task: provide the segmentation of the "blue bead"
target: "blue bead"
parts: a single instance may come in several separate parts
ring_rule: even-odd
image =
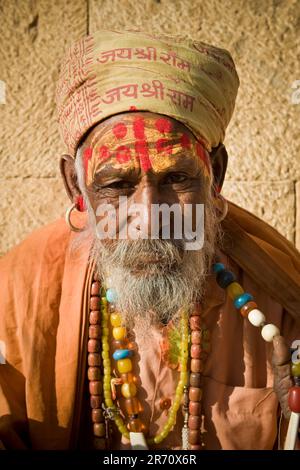
[[[218,273],[225,270],[225,267],[223,263],[214,263],[212,268],[214,273]]]
[[[130,357],[133,355],[133,351],[128,349],[117,349],[113,354],[113,358],[114,360],[118,360]]]
[[[253,296],[251,294],[247,293],[243,293],[243,294],[237,297],[234,301],[234,306],[238,309],[242,308],[246,303],[253,300]]]
[[[106,294],[106,298],[108,302],[112,303],[116,302],[117,298],[117,294],[115,289],[111,288],[109,288],[108,290],[107,288]]]
[[[231,283],[236,281],[236,277],[235,276],[232,272],[225,270],[224,271],[220,271],[217,275],[217,283],[218,283],[220,287],[224,288],[228,287]]]

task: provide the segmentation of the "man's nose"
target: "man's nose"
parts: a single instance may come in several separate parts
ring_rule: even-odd
[[[141,237],[149,238],[156,233],[157,235],[161,232],[160,222],[158,222],[154,216],[155,212],[155,207],[159,207],[160,201],[159,189],[156,183],[146,183],[141,186],[135,194],[134,203],[141,205],[141,210],[139,211],[140,223],[137,227],[137,231],[138,229]]]

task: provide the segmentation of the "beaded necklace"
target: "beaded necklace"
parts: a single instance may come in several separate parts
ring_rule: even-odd
[[[88,374],[94,438],[94,448],[103,449],[110,447],[111,432],[110,421],[114,421],[120,433],[129,440],[134,435],[146,433],[146,427],[139,417],[141,405],[137,397],[136,380],[132,372],[132,365],[131,358],[134,352],[127,338],[127,331],[121,324],[121,317],[115,310],[116,295],[112,287],[105,291],[101,286],[96,274],[91,287],[88,350]],[[201,315],[201,305],[197,303],[192,314],[189,319],[190,335],[186,315],[182,314],[181,323],[181,333],[180,376],[176,391],[174,402],[162,431],[155,436],[147,438],[147,445],[159,444],[168,436],[176,421],[177,412],[183,399],[184,425],[182,431],[182,449],[201,450],[204,446],[202,426],[202,381],[203,361],[209,349],[209,334],[202,322]],[[218,285],[226,290],[228,294],[243,317],[247,317],[251,324],[261,328],[262,337],[269,342],[281,332],[274,324],[266,324],[266,317],[257,307],[251,294],[245,292],[240,284],[236,282],[234,274],[226,269],[222,263],[213,263],[213,269]],[[289,405],[292,412],[299,413],[300,401],[300,363],[292,363],[292,374],[296,385],[289,390]],[[121,385],[121,393],[125,400],[125,407],[128,418],[127,427],[114,400],[116,399],[115,384]],[[117,364],[117,368],[120,376],[112,379],[109,338],[110,337],[109,324],[111,324],[114,350],[113,357]],[[188,371],[188,352],[190,338],[190,371]]]

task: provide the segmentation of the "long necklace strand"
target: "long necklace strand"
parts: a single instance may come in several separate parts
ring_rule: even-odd
[[[129,431],[134,432],[143,432],[145,426],[140,422],[139,414],[142,408],[140,403],[137,397],[136,381],[132,373],[132,362],[130,358],[133,354],[132,350],[125,347],[127,336],[126,328],[121,325],[121,316],[116,312],[114,312],[113,303],[116,300],[114,290],[110,288],[106,291],[106,296],[101,296],[102,328],[102,354],[104,370],[103,388],[104,400],[106,409],[114,416],[114,421],[120,432],[125,438],[130,439]],[[168,415],[168,419],[161,432],[154,436],[147,439],[147,444],[159,444],[166,438],[175,425],[177,412],[181,404],[184,390],[188,383],[188,349],[189,339],[188,318],[186,312],[182,311],[180,323],[181,335],[180,362],[180,375],[175,394],[175,399]],[[129,421],[127,427],[118,409],[113,401],[111,386],[112,379],[111,372],[109,336],[109,318],[112,328],[112,334],[118,348],[114,352],[113,357],[116,361],[117,369],[121,375],[122,383],[121,392],[125,400],[125,407]],[[110,305],[110,313],[108,309],[108,302]]]

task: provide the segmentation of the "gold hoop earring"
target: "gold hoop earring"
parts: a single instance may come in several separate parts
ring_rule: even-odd
[[[79,228],[74,226],[71,221],[71,214],[74,209],[76,209],[76,205],[74,202],[66,211],[65,218],[66,222],[72,231],[77,232],[81,232],[84,230],[84,226],[83,228]]]
[[[228,205],[227,201],[224,197],[219,194],[217,194],[217,196],[215,198],[215,205],[217,209],[218,216],[218,220],[219,222],[223,221],[226,217],[228,212]]]

